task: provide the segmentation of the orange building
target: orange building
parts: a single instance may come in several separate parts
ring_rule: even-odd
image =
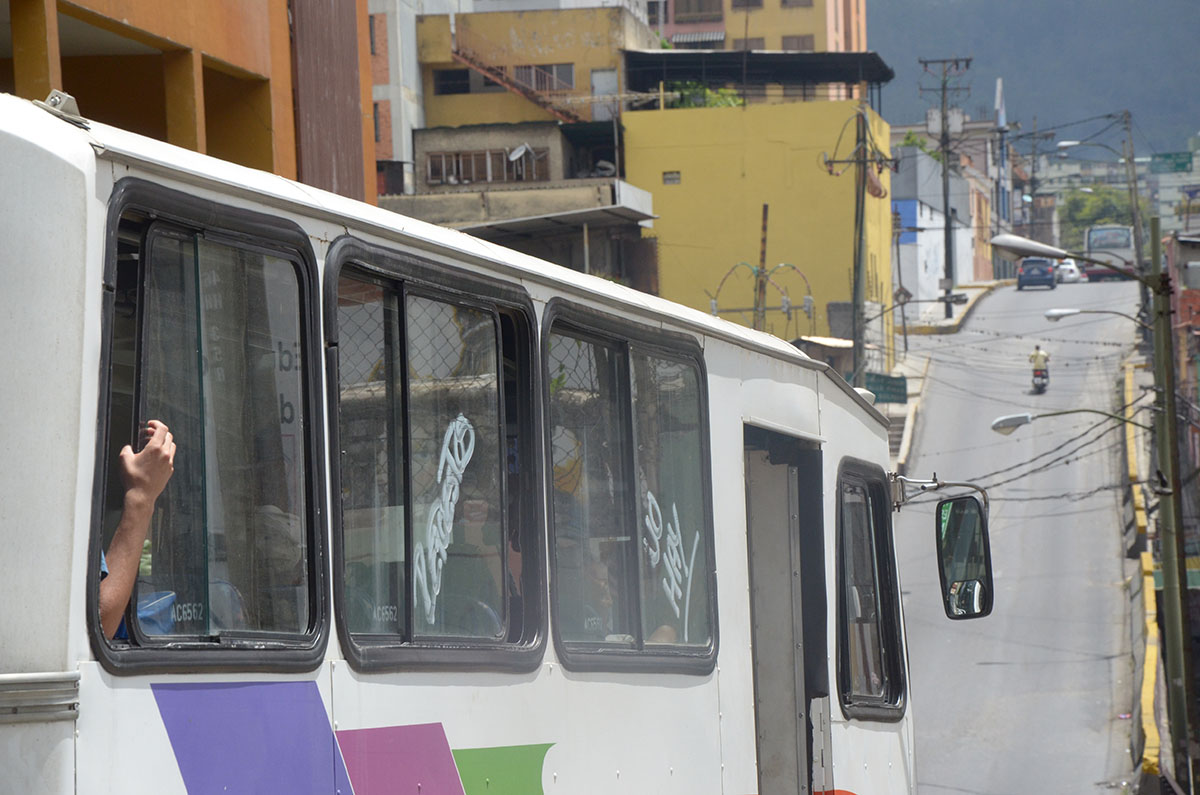
[[[867,50],[865,0],[648,0],[649,23],[676,48],[689,49],[775,50],[821,52],[859,52]]]
[[[309,0],[268,0],[249,4],[232,0],[174,0],[169,4],[148,0],[10,0],[0,8],[0,90],[31,99],[44,99],[53,88],[74,95],[84,116],[237,163],[269,171],[356,198],[374,201],[374,140],[371,117],[366,1],[332,4]]]

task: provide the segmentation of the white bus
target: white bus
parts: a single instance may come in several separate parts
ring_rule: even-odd
[[[913,716],[891,518],[904,484],[888,476],[887,424],[866,397],[783,341],[442,228],[0,94],[0,272],[3,276],[0,495],[0,789],[13,792],[88,793],[253,792],[460,795],[519,793],[914,793]],[[123,508],[117,455],[149,418],[168,424],[178,446],[173,477],[158,500],[120,640],[102,632],[98,603],[101,560]],[[947,617],[986,616],[993,602],[985,507],[969,494],[942,503],[929,542],[938,544]]]
[[[1133,279],[1137,273],[1134,234],[1133,226],[1108,224],[1088,227],[1085,231],[1085,251],[1089,256],[1109,263],[1112,267],[1108,268],[1088,262],[1084,268],[1088,281],[1099,281],[1107,279]]]

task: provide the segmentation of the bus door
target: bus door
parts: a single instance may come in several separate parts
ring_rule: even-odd
[[[826,619],[821,476],[821,450],[814,444],[746,425],[744,436],[748,547],[750,573],[757,761],[760,794],[823,792],[832,778],[830,746],[830,713],[827,662]]]

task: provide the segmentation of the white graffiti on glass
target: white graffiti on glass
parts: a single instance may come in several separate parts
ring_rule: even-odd
[[[694,535],[690,556],[685,560],[681,525],[676,505],[672,503],[673,525],[669,522],[664,526],[661,508],[654,494],[648,490],[646,496],[647,510],[644,521],[648,535],[641,540],[647,552],[652,570],[656,572],[660,569],[664,572],[660,583],[677,619],[681,617],[680,601],[683,601],[682,615],[683,641],[688,641],[688,616],[690,609],[691,586],[700,535],[698,531]]]
[[[414,546],[414,587],[420,599],[426,621],[430,624],[435,623],[437,600],[441,586],[443,568],[447,558],[447,550],[451,540],[454,514],[459,497],[462,477],[474,451],[475,435],[472,423],[460,413],[449,425],[444,436],[437,474],[437,481],[441,486],[439,497],[430,510],[426,531],[425,543],[418,542]]]

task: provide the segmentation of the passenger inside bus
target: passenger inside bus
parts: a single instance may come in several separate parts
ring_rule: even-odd
[[[102,627],[106,637],[113,638],[119,629],[136,580],[142,551],[150,526],[156,501],[173,474],[176,446],[168,426],[157,420],[150,420],[142,432],[145,443],[141,451],[135,453],[129,444],[119,454],[119,469],[125,492],[122,515],[106,553],[102,553],[99,601]]]

